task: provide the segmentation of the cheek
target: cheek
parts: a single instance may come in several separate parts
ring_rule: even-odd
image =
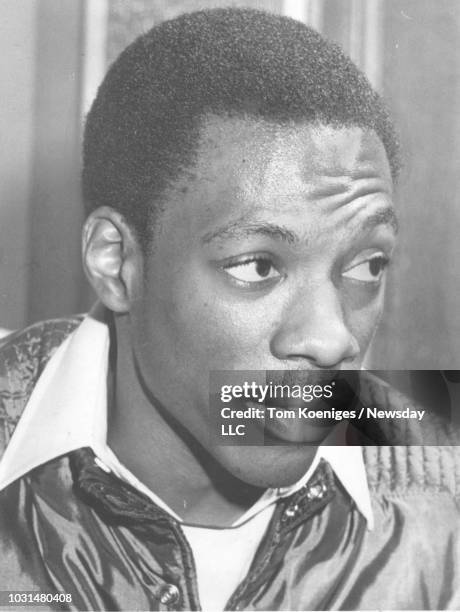
[[[146,283],[146,291],[136,306],[136,344],[142,346],[145,359],[150,352],[150,359],[155,362],[160,360],[175,364],[194,372],[198,369],[245,369],[254,362],[254,355],[262,353],[264,344],[268,346],[270,322],[266,305],[238,298],[230,292],[225,292],[213,279],[190,266],[187,270],[180,271],[169,279],[162,278]]]
[[[203,288],[200,292],[196,288],[188,294],[187,299],[176,303],[172,312],[174,331],[177,335],[177,342],[185,353],[192,354],[202,362],[209,363],[209,369],[245,369],[254,363],[254,357],[262,352],[264,345],[268,346],[269,324],[267,314],[261,305],[231,299],[228,295],[219,295],[214,291],[207,291]]]
[[[380,321],[383,309],[383,290],[377,297],[365,306],[357,309],[352,307],[348,309],[346,315],[347,324],[351,332],[357,341],[361,349],[361,355],[363,356],[368,348]]]

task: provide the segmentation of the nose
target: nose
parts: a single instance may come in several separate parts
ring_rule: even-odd
[[[348,327],[343,314],[342,307],[337,290],[333,283],[329,281],[309,286],[303,294],[294,296],[291,303],[285,310],[283,317],[273,335],[270,348],[273,355],[279,360],[304,361],[317,368],[337,369],[343,364],[351,361],[359,355],[360,349],[358,342]]]

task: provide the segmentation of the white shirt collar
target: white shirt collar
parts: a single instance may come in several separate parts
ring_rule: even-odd
[[[177,518],[173,511],[121,464],[107,446],[107,381],[109,342],[108,325],[89,314],[80,325],[58,348],[47,364],[32,393],[0,463],[0,490],[38,466],[59,456],[83,447],[90,447],[103,464],[148,495]],[[327,460],[337,477],[367,521],[369,530],[373,528],[373,516],[361,446],[321,446],[306,474],[294,485],[280,489],[269,489],[235,524],[240,524],[280,497],[291,495],[307,483],[322,458]]]

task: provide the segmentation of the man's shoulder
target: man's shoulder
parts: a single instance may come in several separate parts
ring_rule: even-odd
[[[4,449],[45,366],[55,351],[65,339],[81,323],[83,316],[76,315],[71,317],[49,320],[36,323],[22,330],[12,333],[0,341],[0,457]]]
[[[371,443],[363,443],[363,452],[370,490],[379,495],[399,496],[419,492],[427,496],[443,492],[454,497],[460,504],[460,428],[453,418],[438,415],[367,371],[362,378],[363,384],[361,388],[367,406],[376,407],[388,416],[378,419],[365,419],[364,431]],[[418,412],[423,416],[419,418],[411,418]],[[458,406],[452,405],[452,415]]]
[[[456,514],[460,516],[460,445],[440,444],[435,446],[414,445],[408,446],[401,445],[395,446],[363,446],[363,454],[366,467],[367,477],[370,493],[376,499],[384,500],[409,498],[429,501],[433,508],[438,502],[444,505],[453,502]]]

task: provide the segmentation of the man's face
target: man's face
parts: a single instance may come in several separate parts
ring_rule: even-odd
[[[143,380],[157,400],[229,471],[246,482],[260,486],[280,486],[292,483],[302,475],[311,457],[302,445],[262,447],[209,446],[208,424],[209,374],[211,370],[298,370],[359,368],[379,320],[382,308],[385,270],[395,242],[391,175],[384,148],[375,134],[357,128],[337,129],[320,125],[279,126],[253,120],[210,117],[204,124],[196,161],[170,191],[151,256],[144,263],[144,291],[131,310],[133,348]]]

